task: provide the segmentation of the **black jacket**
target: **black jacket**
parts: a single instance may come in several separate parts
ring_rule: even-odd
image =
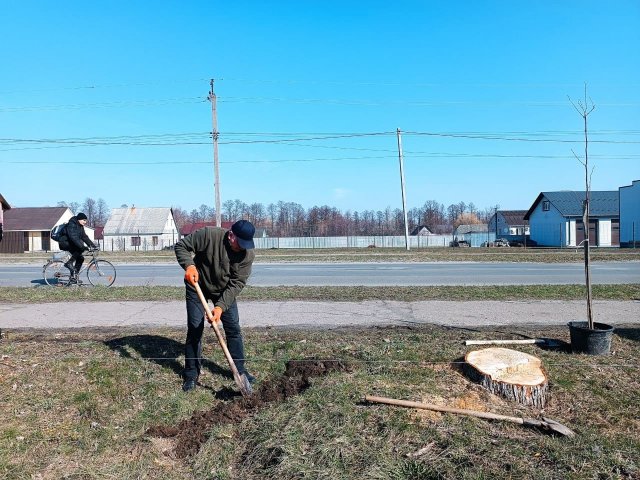
[[[85,244],[90,247],[95,247],[95,245],[86,234],[82,225],[78,221],[74,215],[66,225],[64,232],[59,241],[59,245],[62,250],[70,251],[77,250],[81,251],[85,249]]]

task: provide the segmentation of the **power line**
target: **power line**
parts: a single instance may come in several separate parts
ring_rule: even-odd
[[[480,135],[449,133],[421,132],[412,131],[405,131],[406,135],[426,136],[439,137],[462,138],[469,139],[492,140],[527,142],[539,142],[562,143],[583,143],[583,140],[541,139],[543,138],[530,138],[512,137],[493,135]],[[606,140],[590,140],[590,143],[623,144],[635,144],[640,143],[640,141],[628,141]]]
[[[69,164],[92,165],[174,165],[201,164],[210,165],[211,161],[195,160],[162,160],[140,161],[103,161],[81,160],[56,160],[52,161],[40,160],[28,161],[11,160],[7,161],[0,161],[0,164],[33,164],[48,165]],[[537,159],[555,159],[559,160],[574,159],[572,155],[516,155],[494,154],[440,153],[421,153],[410,154],[409,159],[432,159],[494,158]],[[220,161],[220,163],[231,164],[241,164],[245,163],[262,164],[324,162],[337,162],[359,160],[385,160],[395,159],[394,154],[379,156],[342,157],[330,158],[302,158],[267,160],[234,160]],[[628,155],[595,155],[594,157],[603,160],[631,160],[640,158],[640,154],[630,154]]]
[[[190,132],[186,133],[175,133],[97,137],[41,138],[0,138],[0,145],[21,147],[0,150],[1,151],[10,151],[34,149],[58,148],[70,146],[194,146],[210,144],[211,132]],[[224,138],[231,137],[218,143],[223,144],[273,144],[305,147],[306,148],[328,148],[362,150],[386,152],[392,150],[368,149],[344,146],[326,145],[306,145],[302,142],[392,136],[394,132],[331,133],[271,132],[228,132],[220,135]],[[523,142],[570,143],[582,143],[582,139],[571,140],[553,137],[571,135],[579,135],[579,132],[564,131],[512,132],[493,133],[489,132],[431,132],[407,131],[406,135],[481,140]],[[605,130],[594,132],[594,135],[627,135],[631,136],[640,134],[637,130]],[[630,140],[595,140],[591,143],[614,144],[638,144],[640,141]]]

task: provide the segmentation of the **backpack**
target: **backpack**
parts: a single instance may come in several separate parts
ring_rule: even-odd
[[[50,238],[55,241],[59,241],[61,238],[66,232],[66,225],[68,224],[62,224],[55,226],[51,231]]]

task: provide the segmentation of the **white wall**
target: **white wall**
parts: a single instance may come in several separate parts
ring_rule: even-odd
[[[624,186],[619,189],[620,211],[620,243],[640,242],[640,180],[634,180],[630,186]]]
[[[101,243],[102,249],[106,251],[133,251],[131,250],[146,251],[161,250],[165,248],[173,246],[178,240],[177,232],[173,235],[169,234],[147,235],[140,235],[140,246],[134,246],[132,239],[138,235],[105,235]],[[153,237],[156,237],[157,243],[154,245]]]

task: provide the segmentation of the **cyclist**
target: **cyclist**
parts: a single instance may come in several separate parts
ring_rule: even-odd
[[[94,244],[85,233],[84,226],[87,222],[87,216],[81,212],[69,220],[58,242],[61,249],[67,251],[71,254],[71,258],[63,265],[71,271],[70,283],[78,283],[78,274],[84,261],[83,252],[88,249],[87,246],[93,249],[97,249],[97,245]]]

